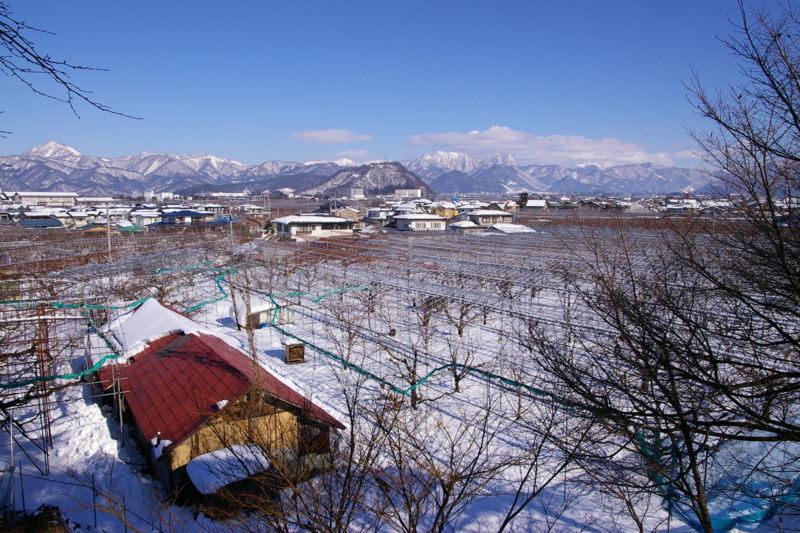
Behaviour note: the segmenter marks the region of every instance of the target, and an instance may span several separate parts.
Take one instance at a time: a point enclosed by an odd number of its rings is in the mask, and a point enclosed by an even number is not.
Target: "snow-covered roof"
[[[79,193],[71,192],[38,192],[20,191],[15,192],[11,192],[5,193],[10,196],[17,195],[31,197],[68,197],[77,198]]]
[[[499,223],[491,226],[486,230],[493,230],[498,231],[504,233],[536,233],[536,231],[529,227],[521,225],[503,223]]]
[[[166,335],[180,332],[188,334],[201,331],[209,333],[189,318],[166,307],[153,298],[149,298],[133,310],[124,313],[113,319],[105,328],[121,344],[120,352],[125,358],[147,347],[147,343]]]
[[[79,197],[75,199],[79,202],[102,202],[113,203],[115,202],[114,198],[110,197]]]
[[[213,494],[223,487],[254,475],[268,470],[271,464],[264,450],[253,444],[242,444],[199,455],[191,460],[186,466],[186,471],[195,487],[203,494]]]
[[[503,211],[495,210],[476,210],[468,213],[471,217],[472,215],[485,216],[501,216],[512,217],[513,215],[509,213]]]
[[[408,214],[400,215],[394,217],[395,220],[431,220],[442,221],[446,219],[438,215],[429,214],[413,213]]]
[[[36,210],[25,211],[24,214],[27,217],[39,217],[52,216],[60,218],[66,218],[70,216],[65,209],[48,208],[34,209]]]
[[[262,299],[251,295],[249,303],[249,310],[250,314],[253,314],[265,312],[271,312],[275,310],[276,305],[271,299]],[[241,326],[243,327],[247,326],[247,317],[245,314],[245,309],[238,309],[232,303],[229,308],[229,316]]]
[[[479,226],[473,222],[468,220],[464,220],[466,221],[461,221],[450,224],[451,229],[452,228],[478,228],[482,226]]]
[[[139,210],[131,211],[130,214],[131,216],[154,217],[161,217],[161,212],[157,210],[153,209],[149,210],[143,210]]]
[[[301,214],[299,215],[291,215],[272,220],[273,224],[277,223],[284,224],[299,224],[322,223],[352,223],[352,221],[344,218],[334,216],[317,214]]]

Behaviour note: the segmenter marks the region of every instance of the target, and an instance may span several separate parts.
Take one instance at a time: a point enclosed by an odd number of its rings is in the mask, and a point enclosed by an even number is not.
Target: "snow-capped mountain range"
[[[272,160],[255,166],[207,154],[185,155],[146,152],[115,158],[87,156],[68,146],[54,142],[49,142],[20,154],[0,157],[0,189],[8,191],[20,190],[39,191],[72,191],[91,196],[122,195],[140,195],[146,190],[163,191],[188,191],[194,194],[221,190],[258,192],[268,189],[291,188],[298,192],[318,194],[341,194],[346,187],[364,188],[367,194],[382,194],[397,188],[420,188],[429,193],[448,194],[480,193],[511,194],[523,191],[561,193],[657,193],[692,192],[710,183],[712,179],[707,173],[697,170],[658,166],[650,163],[603,168],[593,165],[565,168],[555,165],[518,165],[510,155],[502,154],[483,160],[476,160],[463,153],[439,152],[424,155],[412,161],[359,164],[346,159],[301,163]]]

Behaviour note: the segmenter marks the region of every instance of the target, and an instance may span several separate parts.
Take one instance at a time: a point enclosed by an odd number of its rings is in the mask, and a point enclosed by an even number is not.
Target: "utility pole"
[[[230,237],[231,247],[233,247],[233,241],[234,243],[233,234],[232,222],[233,214],[233,208],[231,204],[229,204],[229,221]]]
[[[111,245],[110,222],[110,209],[107,201],[106,205],[107,239],[107,251],[108,257],[107,262],[110,263],[111,261],[112,246]]]

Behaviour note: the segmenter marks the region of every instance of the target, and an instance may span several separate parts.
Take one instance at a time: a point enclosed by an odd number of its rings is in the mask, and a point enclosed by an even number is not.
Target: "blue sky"
[[[16,18],[54,33],[34,35],[39,50],[74,63],[107,69],[103,72],[77,71],[72,80],[116,111],[142,118],[134,121],[78,105],[78,119],[66,105],[39,97],[10,77],[1,77],[0,129],[14,132],[0,143],[0,154],[15,154],[51,140],[70,145],[85,154],[112,157],[141,152],[207,153],[252,164],[273,160],[302,161],[347,157],[359,161],[378,159],[403,160],[437,150],[465,152],[477,158],[510,152],[519,163],[592,164],[609,165],[649,161],[682,166],[698,166],[687,130],[711,127],[690,107],[683,84],[695,68],[705,86],[722,88],[739,80],[736,61],[718,40],[734,31],[727,19],[739,17],[735,0],[606,1],[358,1],[205,1],[9,0]],[[770,1],[768,8],[777,12],[779,4]]]

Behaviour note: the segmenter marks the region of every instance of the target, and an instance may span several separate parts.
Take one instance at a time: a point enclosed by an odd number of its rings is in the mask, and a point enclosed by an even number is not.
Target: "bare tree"
[[[26,85],[36,94],[66,103],[77,116],[76,102],[81,101],[99,110],[130,118],[136,118],[116,111],[94,99],[89,92],[75,83],[70,74],[77,71],[90,70],[105,70],[75,64],[64,60],[56,59],[39,49],[34,43],[32,35],[36,33],[51,33],[44,30],[38,29],[14,17],[8,5],[4,2],[0,2],[0,45],[5,53],[0,53],[0,72],[16,79]],[[54,84],[54,91],[42,89],[37,80],[43,77]]]

